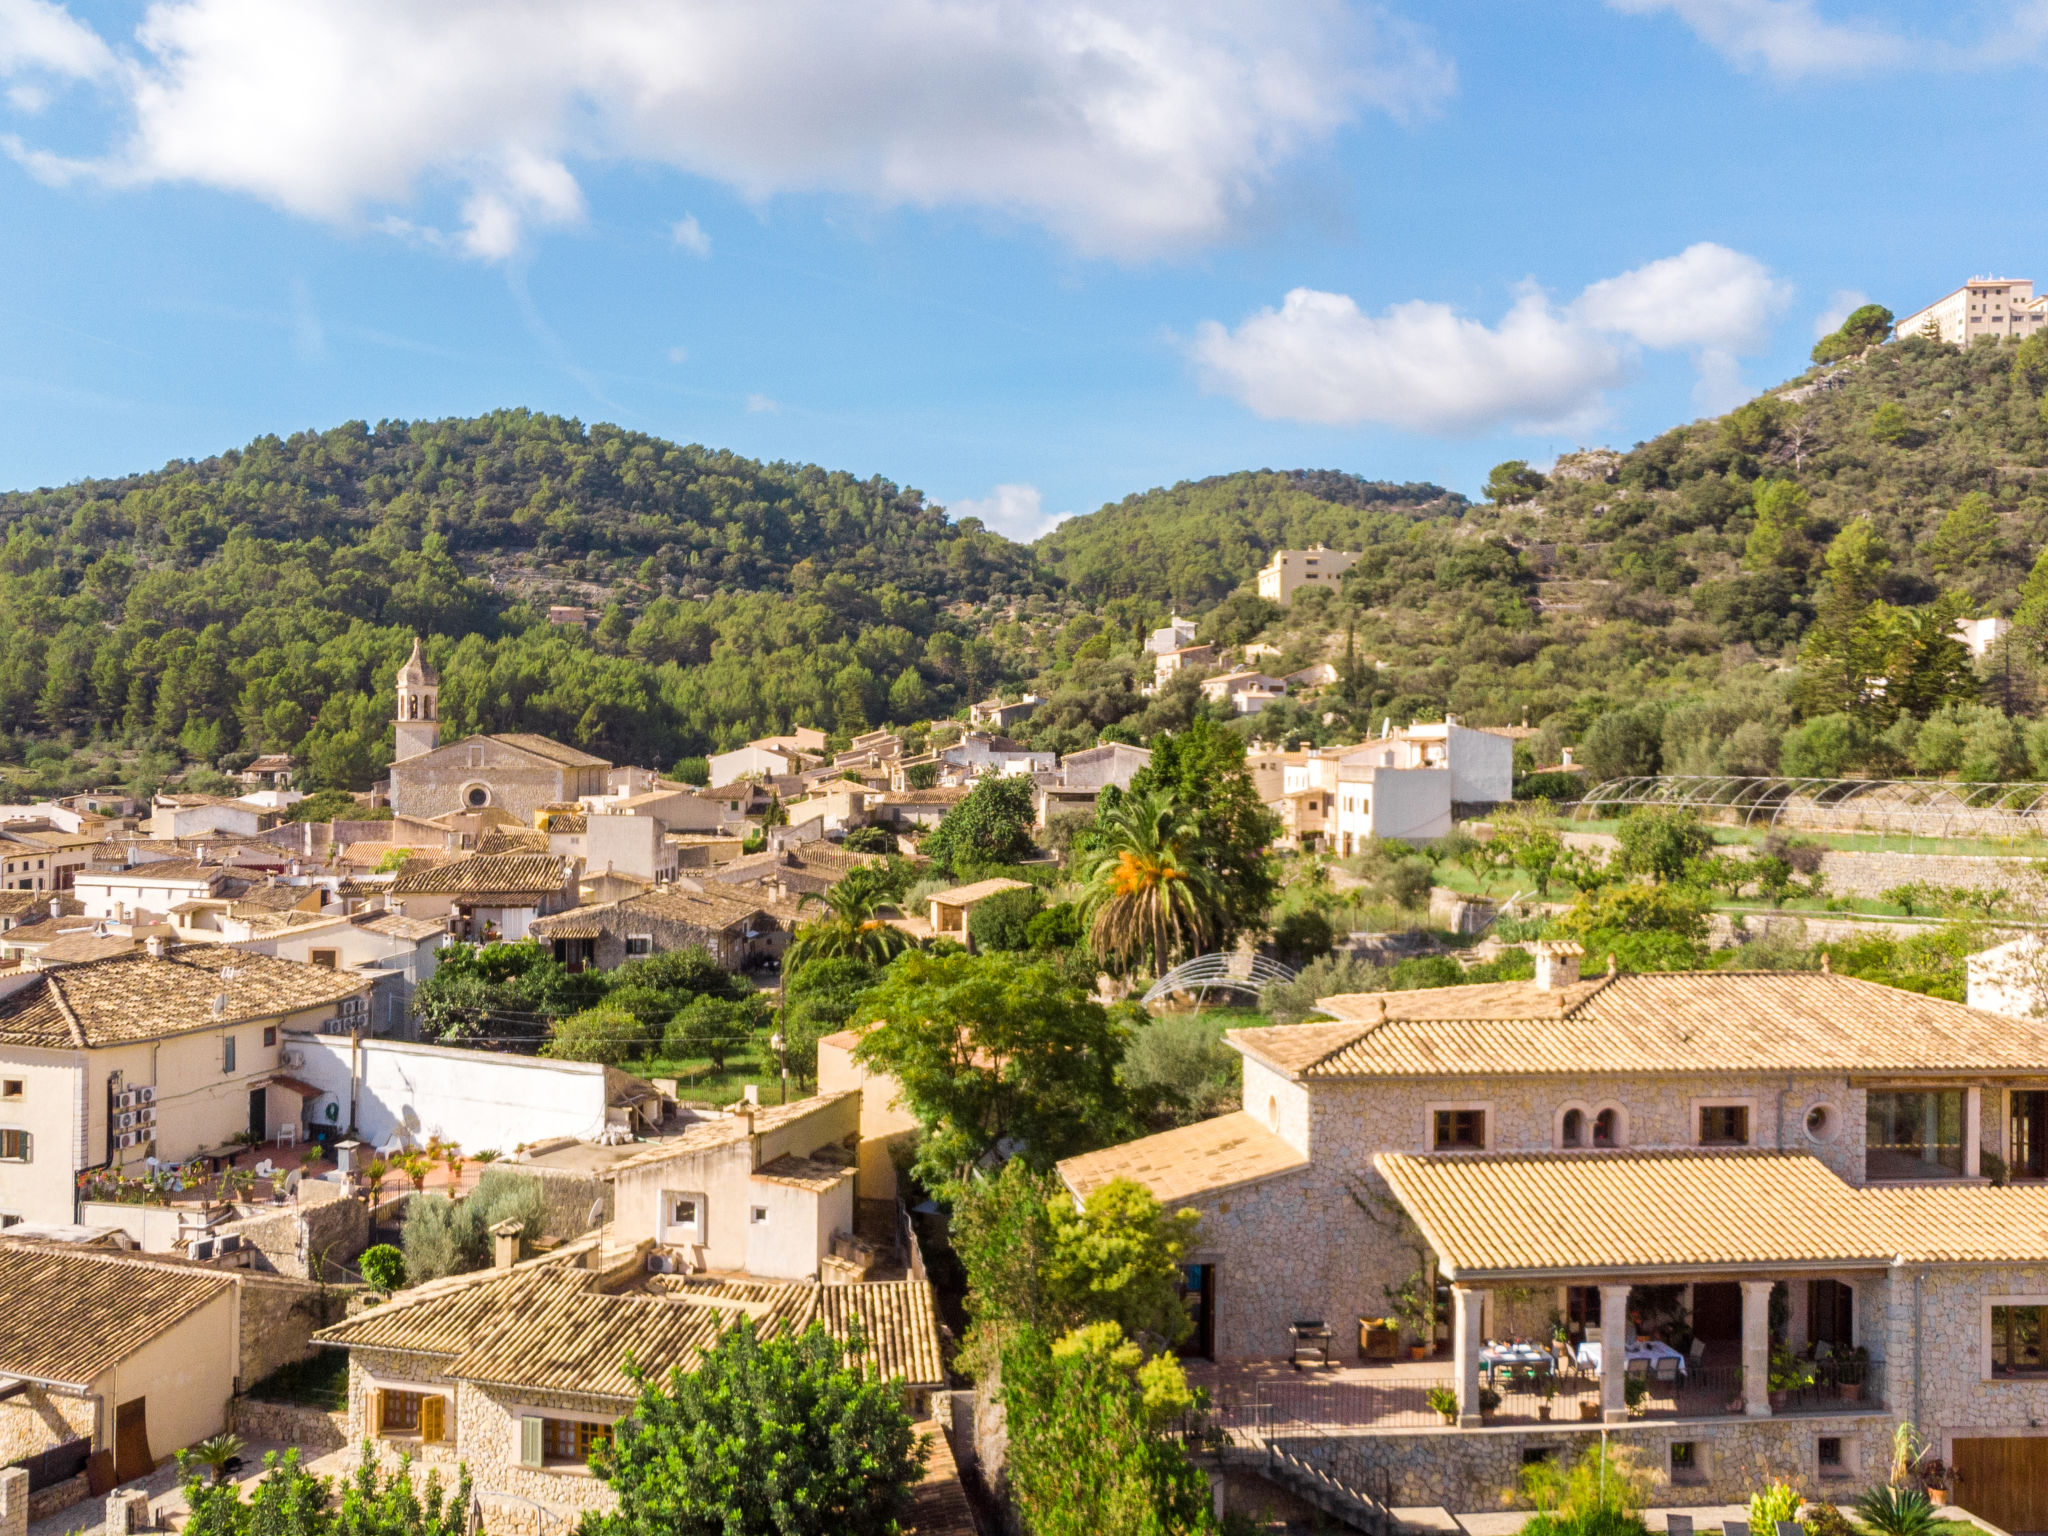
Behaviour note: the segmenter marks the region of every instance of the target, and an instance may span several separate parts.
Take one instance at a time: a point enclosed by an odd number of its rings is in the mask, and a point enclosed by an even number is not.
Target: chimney
[[[165,958],[166,946],[164,937],[160,934],[151,934],[145,940],[145,950],[148,958],[158,960]]]
[[[49,914],[51,918],[61,918],[63,914],[61,897],[53,896],[49,904]]]
[[[500,1270],[511,1269],[518,1261],[523,1225],[520,1221],[509,1218],[491,1226],[488,1230],[493,1242],[493,1267]]]
[[[1573,748],[1569,746],[1562,748],[1561,765],[1566,768],[1573,767]]]
[[[1580,960],[1584,948],[1574,941],[1537,941],[1534,946],[1535,968],[1535,984],[1539,990],[1556,992],[1576,984],[1580,978]]]

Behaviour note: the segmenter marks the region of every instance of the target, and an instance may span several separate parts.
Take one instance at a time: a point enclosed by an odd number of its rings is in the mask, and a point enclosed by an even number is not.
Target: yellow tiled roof
[[[1305,1168],[1310,1160],[1247,1113],[1237,1112],[1061,1161],[1057,1166],[1062,1179],[1082,1200],[1112,1180],[1125,1179],[1144,1186],[1166,1205]]]
[[[994,877],[934,893],[931,899],[943,905],[952,906],[965,906],[1007,891],[1031,888],[1028,883],[1005,877]]]
[[[85,1387],[98,1375],[237,1281],[221,1272],[41,1246],[0,1244],[0,1376],[18,1376]]]
[[[858,1324],[879,1373],[930,1386],[945,1380],[933,1299],[927,1282],[907,1281],[832,1287],[793,1282],[671,1280],[648,1291],[615,1294],[599,1291],[596,1276],[587,1271],[529,1267],[440,1282],[319,1332],[320,1341],[345,1347],[398,1350],[445,1357],[448,1376],[496,1385],[626,1398],[636,1391],[622,1369],[628,1354],[658,1380],[674,1366],[687,1370],[744,1314],[764,1337],[801,1330],[816,1320],[835,1336],[845,1339]]]
[[[544,894],[562,890],[568,877],[566,860],[542,854],[475,855],[447,861],[407,860],[390,887],[395,895],[440,894]]]
[[[1318,1004],[1341,1021],[1232,1031],[1225,1038],[1241,1051],[1294,1076],[1319,1078],[1675,1071],[2048,1072],[2048,1027],[1869,982],[1818,972],[1678,972],[1600,977],[1556,992],[1518,982],[1331,997]]]
[[[1887,1265],[1894,1262],[2048,1261],[2048,1187],[1967,1185],[1871,1189],[1852,1186],[1810,1153],[1676,1150],[1638,1153],[1539,1153],[1497,1156],[1376,1154],[1373,1161],[1453,1277],[1732,1271],[1800,1265]]]
[[[359,976],[211,943],[174,947],[159,960],[139,951],[53,970],[0,999],[0,1043],[73,1049],[155,1039],[246,1020],[273,1018],[335,1002],[364,990],[367,983]]]

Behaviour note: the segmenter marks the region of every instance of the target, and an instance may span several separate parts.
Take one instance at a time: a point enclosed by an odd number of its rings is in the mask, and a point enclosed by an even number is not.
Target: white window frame
[[[663,1189],[660,1194],[660,1227],[664,1242],[680,1242],[701,1245],[708,1241],[708,1201],[704,1192]],[[671,1213],[678,1201],[694,1201],[695,1215],[691,1222],[681,1223],[674,1220]]]
[[[1480,1155],[1494,1150],[1499,1129],[1493,1101],[1445,1101],[1425,1104],[1422,1131],[1422,1147],[1428,1155]],[[1477,1111],[1484,1115],[1482,1143],[1478,1148],[1440,1148],[1436,1145],[1435,1120],[1438,1112]]]
[[[2048,1383],[2048,1373],[2001,1377],[1994,1376],[1992,1370],[1992,1312],[1995,1307],[2032,1306],[2048,1308],[2048,1293],[1985,1295],[1980,1302],[1980,1346],[1979,1350],[1980,1380],[2002,1386],[2041,1386]]]
[[[510,1459],[514,1466],[560,1475],[589,1477],[593,1475],[585,1464],[572,1461],[550,1461],[546,1458],[544,1432],[540,1460],[530,1461],[524,1457],[524,1425],[527,1420],[589,1423],[615,1429],[625,1415],[608,1416],[586,1410],[517,1403],[510,1405],[512,1443]]]
[[[1754,1149],[1760,1146],[1759,1133],[1760,1123],[1756,1098],[1736,1096],[1692,1098],[1689,1111],[1688,1141],[1691,1146],[1713,1150],[1728,1146],[1736,1146]],[[1701,1111],[1718,1108],[1742,1108],[1746,1110],[1748,1135],[1746,1141],[1739,1143],[1707,1143],[1701,1137]]]
[[[649,933],[627,934],[624,939],[624,953],[629,958],[644,958],[653,955],[653,935]]]

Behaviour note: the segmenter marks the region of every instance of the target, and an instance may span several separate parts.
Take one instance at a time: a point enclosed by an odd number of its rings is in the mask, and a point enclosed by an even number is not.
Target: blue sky
[[[1821,317],[1866,294],[1903,313],[1979,271],[2048,280],[2039,154],[2048,122],[2048,0],[1892,6],[1833,0],[1573,0],[1354,7],[1331,0],[691,0],[439,0],[164,0],[158,5],[0,0],[0,487],[126,472],[347,418],[438,417],[519,404],[743,452],[889,476],[1018,535],[1145,487],[1246,467],[1330,467],[1475,491],[1494,461],[1634,441],[1798,371]]]

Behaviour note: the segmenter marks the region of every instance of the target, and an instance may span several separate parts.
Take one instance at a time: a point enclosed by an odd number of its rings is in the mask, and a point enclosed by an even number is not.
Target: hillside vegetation
[[[883,723],[912,732],[994,689],[1048,697],[1021,735],[1060,750],[1180,728],[1207,709],[1190,679],[1147,699],[1143,636],[1173,608],[1197,616],[1204,639],[1275,646],[1270,672],[1330,660],[1339,682],[1256,718],[1264,735],[1336,743],[1414,714],[1538,724],[1537,761],[1575,743],[1595,770],[2048,773],[2038,656],[2048,639],[2048,571],[2028,580],[2048,529],[2048,343],[1981,344],[1967,352],[1915,339],[1864,348],[1722,418],[1690,423],[1620,455],[1575,455],[1549,475],[1503,465],[1487,502],[1329,471],[1249,471],[1128,496],[1023,548],[890,482],[732,455],[517,410],[461,422],[350,424],[134,476],[0,497],[0,752],[12,794],[160,779],[185,763],[228,767],[258,751],[295,751],[315,784],[361,788],[389,759],[388,679],[418,630],[442,675],[448,730],[539,730],[621,761],[665,764],[802,722],[845,736]],[[1305,592],[1283,613],[1249,586],[1272,549],[1318,542],[1365,555],[1339,592]],[[1974,669],[1946,634],[1958,614],[2019,614],[2016,638]],[[586,602],[604,614],[593,634],[545,623],[548,601]]]

